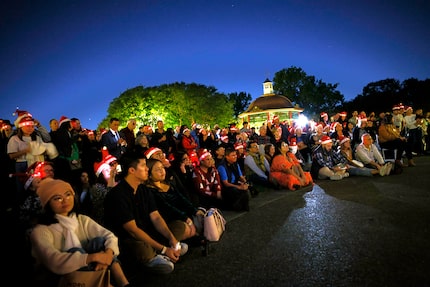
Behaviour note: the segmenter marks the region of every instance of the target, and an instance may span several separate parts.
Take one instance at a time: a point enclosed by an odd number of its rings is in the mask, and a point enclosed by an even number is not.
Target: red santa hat
[[[220,137],[221,141],[227,143],[229,139],[227,135],[224,135]]]
[[[230,127],[230,131],[235,132],[239,131],[238,130],[238,127],[237,129],[236,125],[231,125]]]
[[[348,116],[347,115],[347,112],[345,111],[343,111],[339,113],[339,116],[344,117]]]
[[[290,141],[289,145],[290,147],[293,146],[297,146],[297,142],[295,138],[292,138]]]
[[[340,144],[344,144],[345,142],[350,141],[350,138],[346,136],[342,136],[338,138],[340,139],[339,140]]]
[[[31,185],[34,179],[38,177],[42,179],[46,177],[46,174],[43,168],[45,164],[45,162],[36,162],[31,165],[31,166],[27,168],[26,174],[27,176],[26,180],[24,184],[24,188],[27,190]]]
[[[26,115],[28,116],[25,116],[21,117],[18,123],[18,125],[14,124],[19,128],[21,128],[27,126],[34,126],[34,119],[30,116]]]
[[[279,120],[279,116],[278,115],[274,115],[273,117],[273,121],[278,120]]]
[[[26,126],[34,125],[34,121],[31,114],[29,112],[22,110],[17,109],[13,114],[18,116],[16,120],[15,119],[14,124],[16,128],[20,128]]]
[[[183,130],[183,134],[185,134],[185,133],[190,131],[190,129],[186,128]]]
[[[327,144],[332,142],[332,140],[329,136],[325,135],[321,137],[320,142],[322,144]]]
[[[59,126],[60,126],[65,122],[72,121],[70,119],[63,115],[63,117],[62,115],[59,121]]]
[[[204,149],[200,151],[199,154],[199,161],[203,161],[204,160],[210,156],[211,156],[211,153],[206,149]]]
[[[394,105],[392,108],[393,112],[395,110],[399,110],[400,109],[399,105]]]
[[[240,143],[235,143],[234,146],[235,150],[244,149],[244,145]]]
[[[117,161],[117,158],[109,154],[107,149],[108,148],[104,147],[102,149],[102,158],[103,158],[101,162],[98,162],[94,163],[94,170],[97,177],[98,177],[103,170],[103,169],[108,168],[110,168],[110,164],[115,161]]]
[[[367,122],[367,118],[363,116],[359,116],[358,118],[358,122],[360,123],[363,122]]]
[[[331,131],[335,131],[336,126],[341,124],[338,122],[332,122],[330,125],[330,129]]]
[[[320,115],[321,119],[322,118],[326,116],[327,116],[329,115],[325,112],[321,112]]]
[[[149,159],[150,159],[152,155],[156,153],[157,152],[161,152],[163,151],[159,148],[155,147],[152,147],[148,149],[144,154],[148,160]]]

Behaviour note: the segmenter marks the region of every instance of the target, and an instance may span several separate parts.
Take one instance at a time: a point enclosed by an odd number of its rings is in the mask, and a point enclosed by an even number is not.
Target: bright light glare
[[[308,119],[305,115],[301,114],[298,117],[297,121],[296,119],[296,125],[301,128],[307,127],[306,126],[308,123]]]

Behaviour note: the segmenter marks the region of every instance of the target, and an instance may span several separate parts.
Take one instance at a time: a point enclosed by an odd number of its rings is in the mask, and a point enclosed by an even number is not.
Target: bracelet
[[[165,254],[167,250],[166,246],[163,246],[162,251],[161,249],[161,254],[164,255]]]

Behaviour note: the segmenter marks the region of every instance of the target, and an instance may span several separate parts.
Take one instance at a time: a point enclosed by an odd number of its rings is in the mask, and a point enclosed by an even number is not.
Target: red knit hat
[[[332,140],[329,136],[325,135],[321,137],[320,142],[322,144],[327,144],[332,142]]]

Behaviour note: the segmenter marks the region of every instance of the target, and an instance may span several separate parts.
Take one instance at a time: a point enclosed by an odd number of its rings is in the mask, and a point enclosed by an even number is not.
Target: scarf
[[[264,172],[266,172],[266,166],[265,168],[264,162],[265,156],[258,153],[249,153],[253,158],[258,167]]]
[[[64,239],[64,250],[62,251],[67,251],[71,248],[76,247],[81,248],[82,246],[79,239],[75,233],[79,225],[76,214],[74,213],[73,213],[69,216],[65,216],[57,214],[54,216],[58,219],[59,223],[58,224],[54,224],[54,229],[58,231],[63,233]]]

